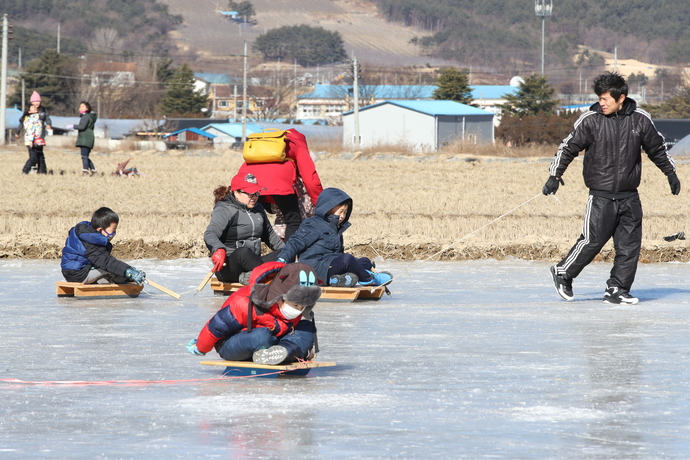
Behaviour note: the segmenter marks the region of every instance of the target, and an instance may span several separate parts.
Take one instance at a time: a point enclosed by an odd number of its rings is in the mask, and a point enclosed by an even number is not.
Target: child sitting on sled
[[[83,221],[79,223],[69,231],[62,253],[61,264],[62,273],[66,281],[88,284],[95,283],[102,279],[115,284],[122,284],[133,281],[140,285],[145,281],[146,273],[119,260],[111,255],[112,247],[111,240],[115,237],[120,217],[111,209],[106,207],[101,207],[94,212],[90,221]]]
[[[267,262],[252,270],[248,285],[231,294],[221,308],[204,326],[196,339],[191,340],[186,346],[189,352],[196,355],[204,355],[214,348],[223,359],[234,361],[251,360],[255,363],[274,365],[314,357],[310,352],[315,342],[315,331],[312,309],[321,294],[321,288],[316,285],[316,274],[311,267],[303,263],[287,264],[276,262]]]
[[[319,195],[313,217],[304,220],[297,231],[288,241],[278,257],[278,261],[291,261],[298,256],[299,261],[313,266],[322,284],[340,287],[353,287],[358,283],[364,286],[376,286],[388,284],[392,279],[392,274],[385,272],[377,273],[373,271],[374,264],[367,257],[357,258],[344,252],[343,233],[350,225],[349,220],[352,210],[352,199],[342,190],[335,188],[327,188]]]

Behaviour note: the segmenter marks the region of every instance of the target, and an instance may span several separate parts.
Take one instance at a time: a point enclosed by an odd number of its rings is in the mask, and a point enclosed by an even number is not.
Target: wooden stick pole
[[[196,293],[201,291],[206,285],[210,280],[214,273],[213,269],[212,271],[211,269],[204,279],[200,284],[197,289],[197,290],[198,291],[193,294],[196,295]]]
[[[148,279],[145,279],[145,282],[155,288],[167,294],[176,299],[180,299],[181,296],[178,294]]]

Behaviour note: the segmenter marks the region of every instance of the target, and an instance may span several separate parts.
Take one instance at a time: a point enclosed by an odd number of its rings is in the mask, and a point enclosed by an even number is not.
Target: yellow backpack
[[[286,143],[285,139],[286,135],[286,131],[273,128],[268,128],[259,133],[255,133],[248,135],[243,150],[243,158],[247,164],[258,163],[283,162],[286,158],[285,151]]]

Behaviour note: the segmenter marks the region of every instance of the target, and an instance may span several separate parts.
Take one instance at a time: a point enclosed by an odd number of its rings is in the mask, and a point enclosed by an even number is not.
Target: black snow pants
[[[642,238],[642,223],[643,213],[639,195],[627,198],[613,199],[589,195],[586,208],[582,233],[566,257],[557,264],[557,272],[561,275],[571,279],[577,277],[580,273],[596,256],[607,242],[613,237],[615,256],[613,266],[607,283],[608,287],[618,287],[625,290],[630,291],[636,273]]]

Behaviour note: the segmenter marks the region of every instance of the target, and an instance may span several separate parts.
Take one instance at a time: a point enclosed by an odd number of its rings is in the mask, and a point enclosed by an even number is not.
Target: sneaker
[[[286,348],[280,345],[276,345],[267,349],[263,348],[258,350],[254,352],[252,358],[253,362],[257,364],[270,365],[276,365],[282,363],[287,357],[288,353]]]
[[[240,274],[238,280],[239,283],[244,285],[248,285],[250,284],[250,280],[251,272],[244,272]]]
[[[557,265],[553,265],[550,269],[553,279],[556,291],[560,297],[567,301],[572,301],[574,297],[572,289],[572,279],[568,279],[562,276],[557,274]]]
[[[384,272],[373,272],[366,270],[372,276],[371,280],[367,281],[359,281],[359,284],[365,286],[381,286],[389,284],[392,280],[393,276],[391,273],[383,271]]]
[[[358,276],[352,273],[343,273],[345,274],[331,275],[329,278],[329,285],[335,287],[351,287],[355,286],[358,282]]]
[[[630,295],[628,291],[625,290],[618,287],[610,287],[606,289],[603,299],[604,302],[610,304],[624,304],[633,305],[638,303],[639,299]]]

